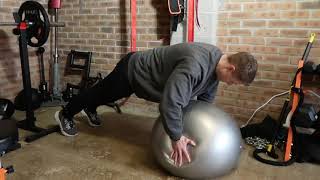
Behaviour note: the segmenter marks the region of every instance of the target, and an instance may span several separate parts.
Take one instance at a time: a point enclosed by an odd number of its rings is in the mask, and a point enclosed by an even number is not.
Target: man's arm
[[[199,65],[193,61],[187,61],[178,65],[177,65],[175,69],[167,81],[164,91],[162,100],[159,107],[162,121],[164,128],[166,132],[170,137],[172,142],[172,148],[173,150],[170,156],[174,161],[175,165],[181,166],[184,158],[186,158],[189,163],[191,158],[187,149],[187,145],[190,144],[194,146],[197,144],[191,139],[182,135],[183,130],[182,115],[182,110],[189,102],[191,98],[193,88],[198,80],[198,76],[201,72],[200,65]]]
[[[201,71],[200,66],[194,61],[186,61],[177,65],[177,66],[168,79],[164,89],[163,96],[159,106],[159,109],[163,125],[167,133],[173,141],[179,140],[182,134],[183,127],[182,126],[182,110],[189,102],[192,94],[192,90],[198,80],[197,78]]]
[[[201,94],[197,97],[197,100],[204,101],[209,103],[213,103],[214,100],[217,92],[219,82],[218,84],[218,82],[214,84],[209,87],[208,88],[205,93]]]

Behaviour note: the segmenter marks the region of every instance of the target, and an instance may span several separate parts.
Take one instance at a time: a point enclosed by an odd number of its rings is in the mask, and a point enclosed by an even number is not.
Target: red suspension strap
[[[137,37],[136,30],[136,0],[131,0],[131,52],[135,52],[136,50],[136,35]]]
[[[188,42],[194,42],[194,11],[195,5],[194,0],[188,0],[188,7],[187,5],[188,12],[187,16],[188,22]]]
[[[136,11],[136,0],[131,0],[130,6],[131,18],[131,52],[135,52],[136,50],[136,39],[137,35],[136,28],[136,18],[137,20]],[[123,101],[119,102],[118,105],[120,107],[122,106],[128,101],[129,97],[126,97]]]

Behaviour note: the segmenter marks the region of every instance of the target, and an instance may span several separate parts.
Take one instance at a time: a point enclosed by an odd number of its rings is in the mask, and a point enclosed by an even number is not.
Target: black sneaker
[[[90,126],[94,127],[101,126],[102,122],[101,124],[101,120],[98,116],[96,112],[94,113],[91,112],[86,109],[82,110],[81,113],[87,117],[88,122]]]
[[[66,136],[73,136],[77,135],[77,129],[75,124],[72,118],[68,118],[63,115],[62,110],[61,111],[57,111],[55,114],[55,120],[59,123],[60,129],[62,134]]]

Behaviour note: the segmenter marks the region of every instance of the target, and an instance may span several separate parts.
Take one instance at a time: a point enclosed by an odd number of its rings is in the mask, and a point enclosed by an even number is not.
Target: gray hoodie
[[[203,101],[212,102],[216,93],[219,81],[217,80],[215,72],[216,66],[222,55],[222,52],[216,47],[210,44],[198,43],[183,43],[170,46],[165,46],[144,51],[139,51],[133,54],[129,61],[128,71],[129,81],[136,95],[141,98],[154,102],[160,102],[159,109],[165,130],[172,140],[179,140],[182,134],[183,129],[182,116],[182,109],[188,104],[190,100],[196,98]]]

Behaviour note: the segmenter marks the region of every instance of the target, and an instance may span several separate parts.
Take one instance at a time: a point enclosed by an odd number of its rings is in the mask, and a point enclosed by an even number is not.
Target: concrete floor
[[[22,148],[7,154],[2,158],[3,165],[13,165],[15,169],[14,173],[7,176],[7,180],[103,180],[107,179],[122,180],[145,180],[162,179],[171,180],[180,179],[170,175],[160,168],[154,160],[149,147],[151,130],[155,119],[153,118],[126,114],[121,115],[103,110],[101,111],[104,122],[103,126],[98,128],[93,128],[89,127],[83,116],[77,116],[76,120],[78,127],[79,135],[75,137],[65,137],[58,133],[54,133],[29,144],[21,141]],[[239,167],[235,171],[219,179],[225,180],[232,179],[242,179],[246,180],[257,179],[276,179],[283,180],[288,179],[307,180],[320,179],[320,166],[306,163],[302,164],[296,163],[287,167],[276,167],[263,164],[252,158],[252,154],[253,148],[245,146],[244,150],[241,155]],[[36,114],[39,126],[43,127],[49,124],[55,124],[53,118],[54,112],[59,108],[45,108],[37,111]],[[20,130],[21,139],[22,139],[31,132]],[[18,119],[25,114],[20,112],[16,112],[14,117]]]

